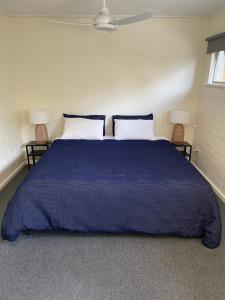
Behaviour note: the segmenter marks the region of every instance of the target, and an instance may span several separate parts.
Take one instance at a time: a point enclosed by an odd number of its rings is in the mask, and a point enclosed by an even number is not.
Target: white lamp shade
[[[190,120],[190,111],[184,111],[186,110],[181,111],[175,110],[177,111],[171,111],[170,117],[170,121],[171,123],[180,124],[189,124]]]
[[[30,123],[33,124],[47,124],[49,121],[49,117],[48,110],[46,109],[35,109],[37,110],[33,110],[29,111],[29,115]]]

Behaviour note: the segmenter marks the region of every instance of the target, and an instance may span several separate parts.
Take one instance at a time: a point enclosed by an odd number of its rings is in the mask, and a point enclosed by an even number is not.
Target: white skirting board
[[[26,164],[26,161],[23,161],[8,177],[2,182],[0,184],[0,192],[13,178],[14,177],[23,169]]]
[[[225,203],[225,196],[223,192],[222,194],[222,191],[208,178],[201,169],[200,169],[193,163],[192,163],[194,166],[203,176],[209,183],[212,187],[215,192],[220,199]]]

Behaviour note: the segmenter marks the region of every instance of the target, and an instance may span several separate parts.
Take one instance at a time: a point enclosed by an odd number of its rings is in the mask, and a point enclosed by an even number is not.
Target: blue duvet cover
[[[219,207],[214,193],[208,183],[190,163],[167,141],[117,141],[113,140],[95,141],[67,140],[57,140],[37,165],[33,167],[29,174],[17,190],[13,198],[9,203],[4,216],[2,226],[2,238],[11,241],[15,241],[21,232],[33,230],[42,231],[60,231],[65,230],[77,232],[138,233],[144,233],[158,235],[171,235],[201,238],[204,245],[210,248],[215,248],[220,244],[221,236],[221,224]]]

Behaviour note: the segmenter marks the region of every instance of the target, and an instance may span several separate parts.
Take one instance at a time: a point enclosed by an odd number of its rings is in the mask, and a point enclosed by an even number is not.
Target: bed
[[[151,141],[139,140],[126,140],[122,141],[112,140],[95,141],[81,140],[56,140],[50,149],[32,169],[17,190],[11,201],[9,202],[3,218],[1,233],[4,240],[15,241],[21,232],[34,231],[66,231],[87,233],[142,233],[154,235],[170,235],[186,237],[200,238],[205,246],[209,248],[215,248],[220,245],[221,235],[221,228],[220,211],[216,197],[211,187],[195,168],[179,153],[171,143],[165,140]]]

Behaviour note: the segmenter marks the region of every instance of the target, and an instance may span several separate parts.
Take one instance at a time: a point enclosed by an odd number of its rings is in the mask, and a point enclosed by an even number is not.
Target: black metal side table
[[[31,169],[31,165],[34,165],[36,164],[36,159],[40,159],[47,151],[51,145],[52,143],[52,141],[48,141],[47,143],[41,145],[39,144],[35,141],[32,141],[27,144],[26,145],[26,152],[27,156],[28,168]],[[32,164],[31,164],[30,160],[32,160]]]
[[[187,142],[183,142],[177,143],[173,142],[175,143],[172,143],[177,149],[180,153],[181,152],[189,161],[190,162],[191,162],[192,154],[192,145]]]

